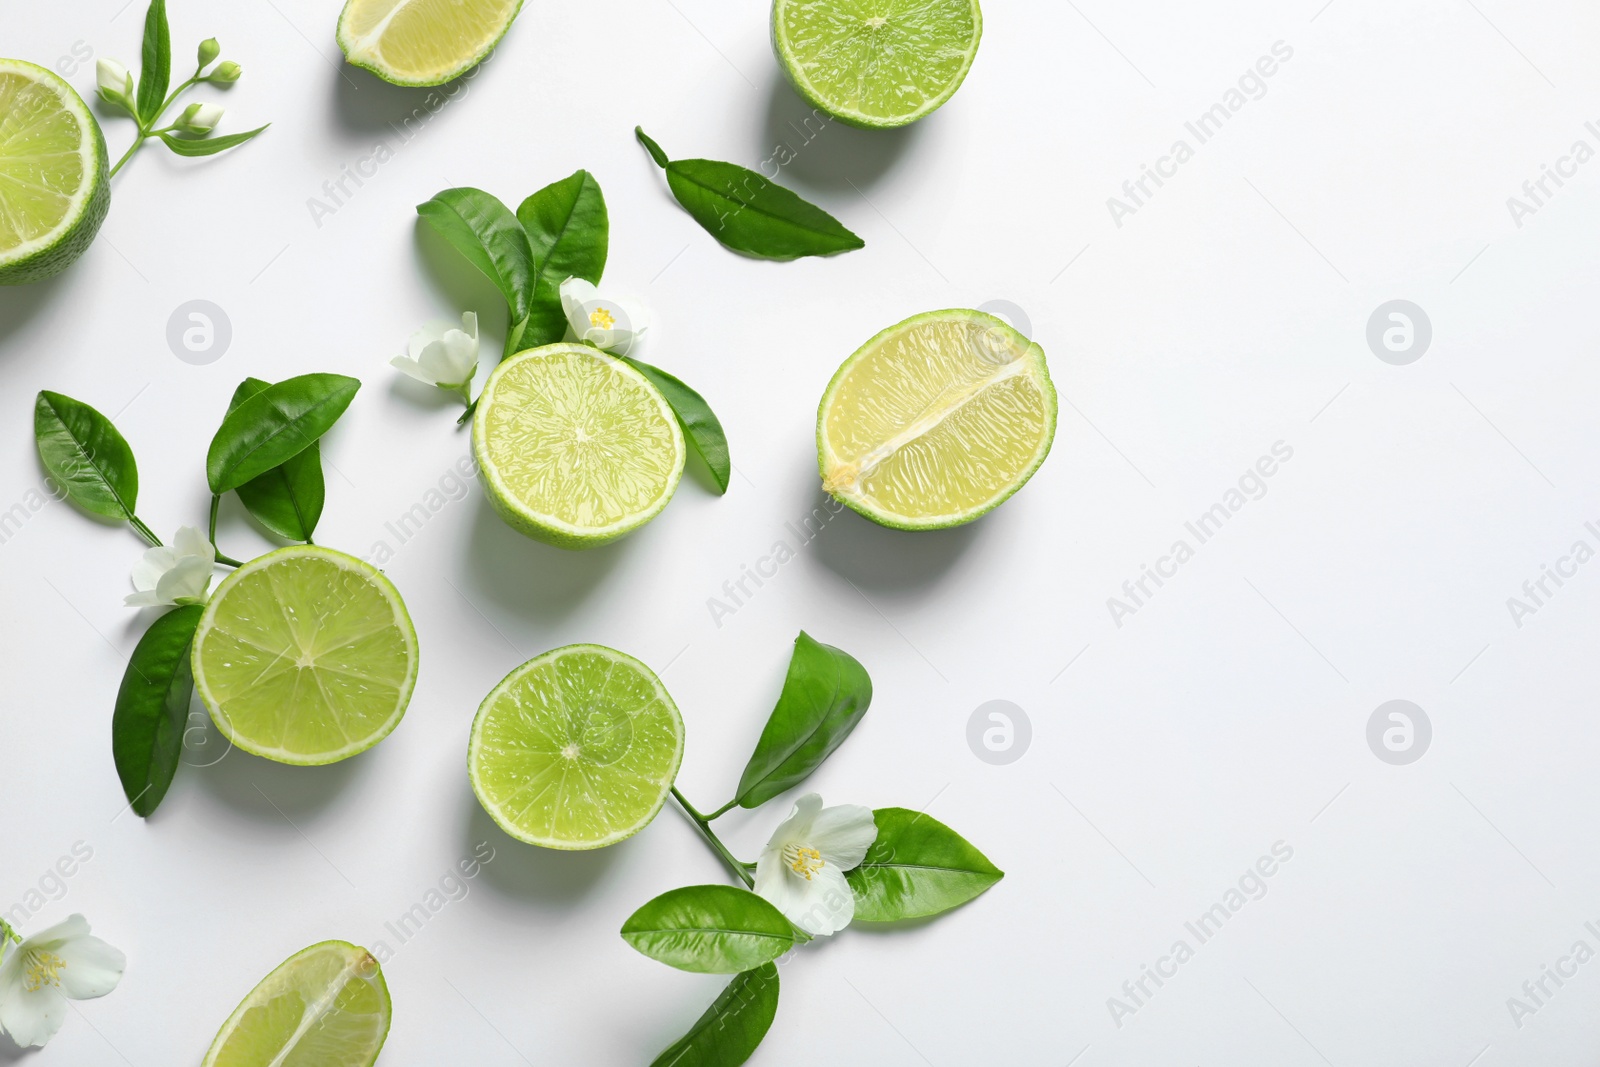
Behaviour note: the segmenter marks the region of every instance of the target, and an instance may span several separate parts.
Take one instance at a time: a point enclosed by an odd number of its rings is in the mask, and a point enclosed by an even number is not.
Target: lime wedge
[[[777,58],[799,94],[814,106],[851,125],[872,128],[897,127],[912,123],[943,105],[958,90],[975,57],[983,26],[978,0],[775,0],[772,11],[772,39]]]
[[[397,590],[379,571],[359,559],[319,546],[301,545],[278,549],[240,567],[220,584],[205,608],[194,639],[192,658],[195,687],[222,734],[245,751],[284,763],[302,765],[330,764],[367,750],[388,735],[403,717],[417,676],[416,633]]]
[[[201,1067],[368,1067],[375,1063],[391,1026],[391,999],[378,962],[366,950],[343,941],[328,941],[309,947],[286,960],[255,987],[221,1027]]]
[[[100,128],[77,93],[58,76],[44,68],[23,61],[0,59],[0,284],[27,284],[57,275],[76,261],[94,240],[110,206],[110,182],[106,147]]]
[[[917,315],[874,336],[839,368],[821,400],[818,422],[819,465],[825,490],[849,507],[883,525],[905,529],[938,529],[972,521],[1000,504],[1026,482],[1048,454],[1055,430],[1057,403],[1042,349],[1000,319],[975,310],[946,310]]]
[[[526,351],[500,363],[484,387],[474,416],[473,449],[491,502],[507,523],[529,536],[563,547],[582,548],[611,541],[653,519],[667,505],[681,477],[686,457],[683,434],[666,400],[637,370],[589,345],[555,344]]]
[[[349,63],[369,70],[390,83],[411,86],[439,85],[457,77],[481,61],[501,39],[522,7],[522,0],[347,0],[337,25],[337,41]]]
[[[530,844],[569,850],[600,848],[626,839],[648,824],[664,804],[680,765],[684,743],[683,723],[675,704],[654,673],[638,660],[609,648],[588,644],[567,646],[540,655],[512,671],[484,700],[473,723],[468,756],[469,776],[478,799],[490,816],[510,835]]]

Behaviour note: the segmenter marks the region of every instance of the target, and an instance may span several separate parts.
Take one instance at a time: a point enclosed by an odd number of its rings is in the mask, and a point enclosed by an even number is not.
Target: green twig
[[[216,562],[236,568],[242,566],[242,562],[224,554],[217,545],[216,531],[221,496],[214,493],[210,510],[208,533],[209,540],[214,551]]]
[[[708,818],[700,814],[674,785],[671,790],[672,795],[698,829],[712,849],[747,888],[753,888],[753,879],[748,871],[753,865],[738,860],[725,846],[710,827]]]
[[[114,177],[136,152],[146,140],[163,132],[169,132],[177,127],[171,126],[158,130],[153,128],[181,93],[201,81],[200,73],[198,69],[196,74],[181,84],[169,94],[156,113],[147,123],[135,117],[138,127],[137,136],[124,154],[110,170],[109,175]]]

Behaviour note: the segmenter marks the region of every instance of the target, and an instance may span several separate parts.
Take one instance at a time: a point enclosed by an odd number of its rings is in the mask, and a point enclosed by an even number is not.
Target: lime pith
[[[469,776],[478,799],[490,816],[510,835],[529,844],[568,850],[600,848],[630,837],[654,818],[670,791],[681,762],[684,743],[683,723],[675,704],[655,674],[633,657],[599,645],[572,645],[550,651],[514,669],[484,700],[473,723],[468,758]]]
[[[300,765],[328,764],[363,752],[390,734],[403,716],[415,683],[418,660],[416,634],[399,593],[383,574],[357,558],[321,546],[299,545],[277,550],[243,565],[220,584],[207,603],[194,639],[192,657],[195,688],[224,737],[245,751],[284,763]]]
[[[996,507],[1025,484],[1050,451],[1056,420],[1056,393],[1049,378],[1042,349],[1000,319],[974,310],[947,310],[917,315],[876,335],[846,361],[832,379],[819,406],[818,431],[819,468],[825,490],[852,509],[881,524],[902,529],[938,529],[972,521]]]
[[[522,0],[346,0],[335,34],[348,63],[369,70],[390,83],[408,86],[430,86],[443,84],[473,68],[496,46],[520,11]]]

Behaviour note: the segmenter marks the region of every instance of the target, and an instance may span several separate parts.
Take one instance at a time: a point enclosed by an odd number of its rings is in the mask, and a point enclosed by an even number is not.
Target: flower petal
[[[442,320],[431,320],[412,334],[408,341],[408,353],[414,360],[420,358],[420,352],[428,345],[442,338],[446,331],[455,328],[453,323]]]
[[[475,342],[479,340],[478,329],[478,319],[476,313],[471,311],[463,312],[462,319],[462,331],[466,334]]]
[[[811,827],[810,844],[820,852],[825,862],[843,871],[852,869],[861,863],[877,835],[872,809],[854,805],[839,805],[823,809]]]
[[[15,971],[0,978],[0,1026],[19,1047],[43,1046],[58,1032],[66,1017],[67,1002],[61,991],[52,984],[31,992],[27,991],[23,970],[19,966]]]
[[[150,591],[155,589],[161,577],[176,564],[177,558],[171,547],[159,546],[147,549],[133,568],[130,574],[130,578],[136,590]]]
[[[187,556],[180,559],[176,565],[162,577],[155,591],[160,603],[175,603],[184,598],[197,598],[203,596],[209,585],[212,575],[213,566],[211,562],[199,557]]]
[[[822,799],[819,794],[811,793],[800,797],[796,802],[790,815],[777,827],[766,846],[767,850],[779,852],[787,845],[795,843],[806,844],[811,826],[822,806]]]
[[[405,356],[397,356],[391,359],[390,364],[407,375],[419,381],[430,385],[435,384],[426,374],[416,360]]]
[[[754,891],[774,906],[795,924],[800,925],[798,917],[805,914],[814,907],[812,888],[816,884],[790,872],[778,854],[764,853],[758,862]]]
[[[792,911],[780,908],[797,926],[814,936],[827,936],[835,933],[850,924],[854,914],[854,895],[841,869],[830,864],[814,872],[809,881],[796,877],[789,880],[805,886],[803,893],[804,906]]]
[[[599,297],[599,292],[593,284],[581,278],[570,277],[561,283],[559,292],[564,313],[575,336],[581,337],[590,326],[586,305]]]
[[[65,965],[60,972],[61,990],[69,999],[80,1000],[93,999],[106,995],[116,988],[126,967],[126,956],[119,950],[97,937],[85,936],[64,943],[54,950]]]

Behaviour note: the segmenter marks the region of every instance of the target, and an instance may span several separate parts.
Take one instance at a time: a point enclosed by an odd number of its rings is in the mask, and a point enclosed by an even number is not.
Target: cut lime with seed
[[[636,369],[588,345],[555,344],[526,351],[500,363],[484,387],[474,417],[473,447],[491,504],[510,525],[531,537],[564,547],[579,548],[606,543],[650,521],[667,505],[680,480],[686,457],[683,433],[664,397]]]
[[[337,41],[349,63],[370,70],[388,82],[410,86],[437,86],[462,74],[481,61],[501,39],[522,7],[522,0],[347,0],[337,25]]]
[[[818,422],[819,465],[825,489],[847,506],[883,525],[905,529],[935,529],[970,522],[997,506],[1024,485],[1049,453],[1056,424],[1056,393],[1048,376],[1043,350],[999,318],[971,310],[946,310],[917,315],[874,336],[839,368],[822,398]]]
[[[392,1005],[378,961],[364,949],[340,940],[314,945],[289,958],[259,983],[242,1002],[219,1031],[201,1067],[368,1067],[375,1063],[390,1028]]]
[[[534,845],[567,850],[600,848],[628,838],[651,821],[663,805],[679,770],[684,744],[683,724],[676,706],[654,672],[627,654],[597,645],[570,645],[538,656],[512,671],[483,701],[473,725],[469,748],[469,774],[475,793],[488,814],[511,836]]]
[[[415,631],[398,592],[383,574],[359,559],[321,546],[302,545],[279,549],[243,565],[221,583],[207,604],[194,639],[192,658],[195,687],[223,735],[245,751],[284,763],[302,765],[330,764],[367,750],[387,736],[403,717],[416,679],[418,657]]]
[[[772,11],[772,44],[783,69],[801,96],[818,108],[851,125],[874,128],[906,126],[940,107],[958,90],[973,61],[981,38],[982,20],[978,0],[775,0]]]
[[[28,62],[0,59],[0,284],[24,284],[40,281],[64,271],[88,249],[106,216],[111,198],[106,145],[97,123],[77,93],[56,74]]]

